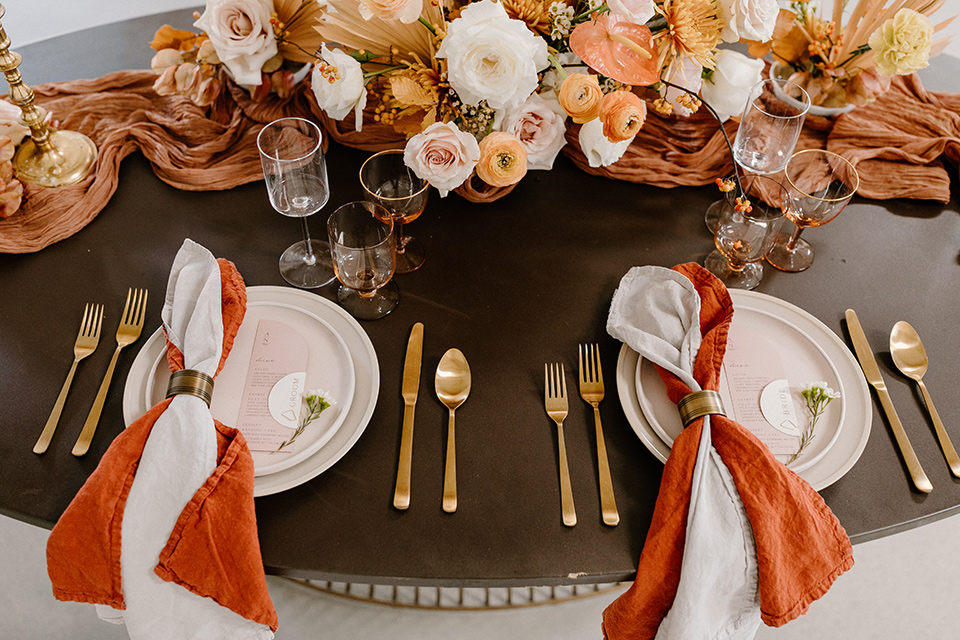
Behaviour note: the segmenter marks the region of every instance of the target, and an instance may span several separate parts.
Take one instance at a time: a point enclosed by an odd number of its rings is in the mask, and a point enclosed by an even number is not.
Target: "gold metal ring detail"
[[[677,405],[684,428],[697,419],[709,415],[726,415],[719,392],[710,390],[701,390],[686,395]]]
[[[183,369],[172,373],[167,387],[166,398],[181,394],[191,395],[202,399],[208,407],[210,406],[214,384],[213,378],[205,373],[197,370]]]

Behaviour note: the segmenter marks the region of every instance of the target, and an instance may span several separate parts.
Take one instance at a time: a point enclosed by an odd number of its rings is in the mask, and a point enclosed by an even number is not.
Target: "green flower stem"
[[[566,80],[569,74],[564,70],[562,65],[558,59],[552,53],[548,52],[548,59],[557,71],[562,81]]]
[[[424,18],[422,16],[418,18],[418,21],[422,24],[434,35],[436,35],[436,31],[434,27]]]

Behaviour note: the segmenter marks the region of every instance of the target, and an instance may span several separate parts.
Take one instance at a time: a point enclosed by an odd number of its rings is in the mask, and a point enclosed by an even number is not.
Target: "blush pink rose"
[[[417,175],[437,188],[442,198],[450,191],[463,184],[473,172],[480,158],[479,144],[472,135],[462,132],[453,123],[434,123],[408,141],[404,150],[404,161]]]
[[[423,9],[423,0],[359,0],[360,15],[367,21],[375,17],[384,20],[398,20],[403,23],[407,24],[415,22],[419,19]]]

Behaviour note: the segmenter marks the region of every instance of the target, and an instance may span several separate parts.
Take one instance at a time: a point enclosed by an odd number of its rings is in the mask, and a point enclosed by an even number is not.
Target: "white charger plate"
[[[809,313],[785,301],[753,291],[730,290],[735,309],[746,306],[784,319],[804,333],[821,348],[835,368],[844,390],[844,424],[833,444],[820,459],[798,473],[816,490],[822,490],[840,479],[855,465],[868,441],[872,422],[872,407],[868,388],[859,365],[842,340],[825,325]],[[629,423],[643,444],[663,463],[669,456],[671,447],[658,436],[643,413],[638,400],[636,380],[639,355],[624,343],[618,359],[616,380],[619,400]]]
[[[247,288],[248,307],[255,309],[272,306],[288,319],[299,318],[298,322],[314,323],[314,332],[318,330],[317,320],[338,338],[346,350],[352,373],[352,391],[342,404],[343,410],[336,415],[340,425],[315,451],[285,468],[255,478],[254,495],[261,496],[287,490],[315,477],[336,463],[356,443],[371,418],[379,392],[379,365],[373,345],[359,323],[339,306],[323,297],[297,289],[267,286]],[[155,335],[144,345],[131,367],[124,389],[123,412],[126,425],[131,424],[148,409],[147,392],[148,385],[165,390],[165,382],[158,385],[156,380],[158,359],[165,370],[162,354],[166,349],[161,335],[154,343]],[[217,379],[214,394],[223,393],[229,386],[238,397],[244,381],[249,355],[249,350],[244,357],[230,362],[236,353],[232,351],[223,370]],[[224,384],[224,375],[230,365],[242,369],[239,386]],[[235,344],[240,345],[241,333],[256,333],[256,321],[248,324],[245,317]],[[227,424],[232,423],[215,413],[216,418]],[[272,455],[256,452],[253,457]],[[251,320],[259,313],[249,315]]]
[[[830,358],[818,342],[779,313],[774,314],[757,306],[755,297],[734,295],[735,310],[727,345],[736,339],[741,346],[758,335],[765,339],[764,356],[779,360],[783,366],[783,375],[793,391],[794,406],[802,427],[809,416],[799,392],[804,384],[813,381],[825,381],[827,385],[841,393],[841,398],[829,404],[817,422],[815,436],[799,456],[788,466],[797,473],[819,461],[835,443],[845,422],[847,388]],[[641,357],[638,363],[635,382],[641,411],[655,433],[670,447],[682,431],[683,427],[676,405],[670,401],[663,383],[654,364]],[[725,375],[721,374],[719,391],[731,418],[737,419],[729,400],[730,394]],[[777,456],[783,463],[788,463],[791,454]],[[725,366],[731,362],[731,352],[727,351]],[[758,387],[755,391],[758,404],[762,389]]]

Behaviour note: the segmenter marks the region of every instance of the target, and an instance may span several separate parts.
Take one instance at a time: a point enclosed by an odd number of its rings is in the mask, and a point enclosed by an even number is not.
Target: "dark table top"
[[[604,332],[608,304],[621,276],[632,266],[701,261],[713,246],[702,213],[718,193],[711,187],[668,190],[586,176],[561,156],[552,172],[532,172],[509,196],[487,205],[433,195],[425,214],[408,228],[426,244],[428,260],[420,271],[397,277],[403,298],[386,319],[363,323],[380,359],[381,388],[373,418],[360,440],[333,468],[297,488],[256,500],[263,560],[270,573],[361,582],[486,586],[615,581],[632,577],[652,514],[663,466],[638,440],[619,406],[613,383],[620,344]],[[83,231],[36,254],[0,256],[0,514],[51,528],[122,428],[121,386],[142,342],[123,351],[91,452],[80,460],[70,452],[113,349],[102,348],[81,364],[52,446],[42,457],[31,452],[63,381],[83,304],[94,299],[117,307],[131,285],[151,290],[145,335],[159,326],[161,301],[173,257],[185,236],[234,261],[249,285],[284,285],[277,271],[277,256],[300,235],[299,224],[273,212],[261,182],[222,192],[181,192],[157,180],[142,156],[134,153],[121,166],[118,190],[103,212]],[[768,269],[759,291],[796,303],[846,339],[843,310],[856,308],[915,449],[935,488],[928,496],[914,492],[877,402],[869,441],[857,466],[821,493],[856,543],[907,529],[960,511],[960,481],[951,477],[914,384],[896,372],[886,351],[889,329],[904,318],[920,331],[932,360],[926,381],[949,432],[960,444],[960,399],[952,373],[960,355],[960,223],[956,198],[949,204],[901,200],[880,202],[857,199],[830,225],[804,235],[815,245],[816,263],[807,273],[785,274]],[[609,391],[601,409],[622,524],[611,529],[600,522],[592,415],[572,390],[565,435],[579,522],[573,529],[561,525],[555,427],[543,411],[543,363],[564,362],[572,388],[578,342],[599,342]],[[176,12],[93,29],[20,48],[27,84],[93,77],[118,69],[147,67],[152,52],[146,44],[162,23],[189,28],[189,12]],[[446,412],[432,391],[432,373],[449,347],[460,347],[470,362],[474,381],[471,396],[458,412],[459,509],[454,515],[441,512]],[[425,323],[423,375],[416,417],[411,508],[403,513],[392,508],[402,412],[400,381],[407,335],[416,321]],[[327,155],[333,195],[326,211],[361,196],[356,171],[367,153],[333,145]],[[957,89],[947,61],[936,61],[922,76],[934,90]],[[323,232],[323,213],[310,220],[315,235]],[[315,293],[335,300],[332,284]]]

